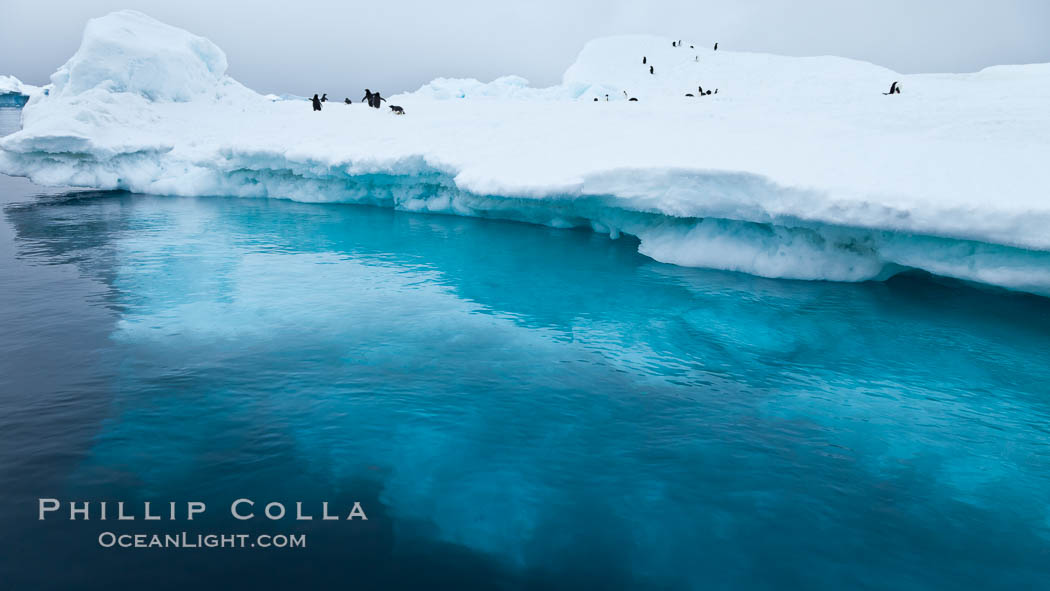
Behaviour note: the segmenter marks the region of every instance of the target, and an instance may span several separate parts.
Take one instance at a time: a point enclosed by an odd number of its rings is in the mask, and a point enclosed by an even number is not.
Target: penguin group
[[[386,102],[386,99],[381,96],[380,92],[374,92],[366,88],[364,97],[362,98],[362,102],[373,108],[379,109],[382,102]],[[312,104],[313,111],[322,111],[322,103],[328,102],[328,98],[326,92],[319,96],[315,93],[311,99],[309,99]],[[391,111],[395,114],[402,115],[406,113],[401,106],[395,105],[390,105]],[[354,103],[349,97],[345,97],[343,102],[348,106]]]
[[[361,100],[369,105],[368,106],[378,109],[381,107],[381,102],[385,102],[387,99],[382,98],[380,92],[377,91],[373,93],[369,89],[365,88],[365,95]]]
[[[641,61],[644,66],[648,66],[650,75],[655,75],[655,66],[649,63],[647,55],[643,55]],[[705,91],[700,87],[698,87],[699,96],[709,96],[718,93],[718,89]],[[683,42],[680,40],[672,40],[672,47],[684,47]],[[629,96],[626,91],[623,91],[628,101],[637,102],[638,99]],[[698,96],[691,93],[686,93],[685,97],[693,97]],[[719,43],[715,42],[713,51],[717,51]],[[595,96],[591,102],[599,102],[599,98]],[[699,62],[699,57],[698,55],[694,57],[694,62]],[[695,45],[689,45],[689,49],[695,49]],[[605,101],[609,100],[608,95],[605,95]]]

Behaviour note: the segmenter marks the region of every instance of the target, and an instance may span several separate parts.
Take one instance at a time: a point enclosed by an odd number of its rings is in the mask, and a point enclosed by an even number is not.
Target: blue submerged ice
[[[251,522],[246,527],[309,532],[309,561],[292,554],[189,554],[191,570],[163,571],[166,580],[187,582],[191,572],[226,585],[353,581],[363,587],[508,588],[839,589],[1032,588],[1050,576],[1049,444],[1050,300],[907,273],[882,282],[842,283],[777,280],[659,263],[638,253],[636,241],[520,223],[399,212],[384,208],[229,198],[152,197],[132,194],[79,192],[5,206],[18,259],[6,262],[2,303],[5,390],[32,394],[40,418],[0,412],[27,436],[65,424],[56,435],[11,446],[9,495],[29,482],[60,494],[132,501],[202,498],[219,517],[199,527],[231,529],[220,517],[235,497],[308,503],[362,501],[369,524]],[[150,553],[100,553],[90,529],[49,532],[32,521],[23,530],[24,562],[63,560],[130,585],[158,575]],[[46,387],[29,378],[29,367],[47,374]],[[63,465],[46,488],[41,478]],[[30,553],[51,538],[51,551]]]

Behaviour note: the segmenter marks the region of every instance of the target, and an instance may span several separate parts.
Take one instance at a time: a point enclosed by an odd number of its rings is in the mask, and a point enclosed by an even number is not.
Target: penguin
[[[373,104],[374,108],[379,109],[381,106],[381,101],[386,101],[386,99],[382,98],[378,91],[373,94]]]
[[[654,74],[654,70],[653,66],[650,66],[650,74]]]
[[[674,41],[672,41],[672,47],[675,47],[676,46],[676,42]]]
[[[718,94],[718,89],[716,88],[714,92],[714,94]]]
[[[406,113],[405,112],[401,106],[395,105],[390,105],[389,107],[394,114],[399,115],[403,115]]]
[[[643,56],[643,60],[642,61],[643,65],[647,64],[647,60],[646,56]]]
[[[698,86],[698,91],[701,96],[705,95],[704,94],[704,90],[703,92],[702,86]]]
[[[607,94],[605,94],[605,101],[608,102],[609,100],[609,95]]]
[[[321,102],[317,94],[315,93],[311,100],[312,101],[313,111],[321,111],[322,107]]]
[[[321,103],[326,102],[328,101],[326,92],[324,93],[320,99]]]
[[[628,99],[630,103],[631,102],[638,102],[638,99],[633,97]]]
[[[691,93],[686,93],[685,96],[688,97],[693,97],[695,96]]]
[[[348,105],[352,104],[352,101],[348,97],[344,99],[344,103]]]
[[[699,55],[695,56],[694,60],[695,62],[699,62],[699,57],[697,56]]]
[[[708,90],[707,92],[706,90],[706,95],[708,95],[708,96],[712,95],[712,91]]]
[[[692,45],[688,46],[692,49],[696,48]]]
[[[717,51],[718,49],[718,43],[716,42],[714,46],[714,49],[712,50]]]
[[[678,40],[677,45],[679,47],[683,46],[682,45],[682,41],[680,40]]]
[[[898,94],[900,91],[898,87],[898,82],[896,81],[894,82],[893,82],[889,91],[889,92],[884,93],[882,94],[887,95]]]
[[[373,107],[373,94],[370,90],[366,88],[364,97],[361,100],[366,103],[369,107]]]
[[[596,96],[593,100],[594,102],[598,102],[599,99]]]

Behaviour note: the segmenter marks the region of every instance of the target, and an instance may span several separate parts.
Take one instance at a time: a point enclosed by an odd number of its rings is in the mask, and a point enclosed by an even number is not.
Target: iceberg
[[[6,75],[0,75],[0,107],[20,107],[24,106],[31,96],[37,93],[41,92],[42,88],[23,83],[17,77]]]
[[[226,75],[226,55],[210,41],[133,11],[120,11],[88,22],[80,49],[23,108],[23,129],[0,140],[0,171],[37,182],[170,195],[215,195],[371,204],[413,211],[498,218],[637,237],[641,253],[666,263],[730,270],[777,278],[846,281],[878,280],[911,269],[1050,297],[1050,68],[1050,64],[996,66],[976,73],[903,75],[869,63],[829,56],[802,58],[672,46],[669,37],[617,36],[587,42],[558,85],[534,89],[522,77],[506,76],[487,83],[470,79],[436,79],[418,90],[388,98],[408,112],[403,118],[359,104],[327,103],[322,112],[313,112],[307,103],[256,93]],[[903,94],[883,95],[898,80]],[[719,93],[696,97],[699,86]]]

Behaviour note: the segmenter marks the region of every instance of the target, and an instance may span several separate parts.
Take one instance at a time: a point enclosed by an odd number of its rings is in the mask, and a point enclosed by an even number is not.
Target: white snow
[[[0,172],[31,177],[35,182],[182,195],[221,194],[317,201],[366,202],[411,210],[506,218],[564,227],[587,226],[614,236],[625,233],[639,237],[641,252],[663,262],[740,271],[773,277],[854,281],[881,278],[908,267],[1050,296],[1050,64],[993,67],[974,74],[901,75],[871,64],[834,57],[797,58],[718,50],[697,39],[672,48],[670,39],[631,35],[588,42],[557,87],[532,89],[521,77],[508,76],[492,81],[437,79],[413,93],[389,97],[382,110],[332,101],[316,114],[307,102],[260,96],[225,75],[226,56],[211,42],[128,10],[90,21],[79,51],[53,75],[51,93],[34,97],[23,111],[23,130],[0,140]],[[884,96],[892,81],[900,81],[901,95]],[[392,116],[388,105],[404,106],[407,116]],[[719,94],[696,98],[698,84]]]

